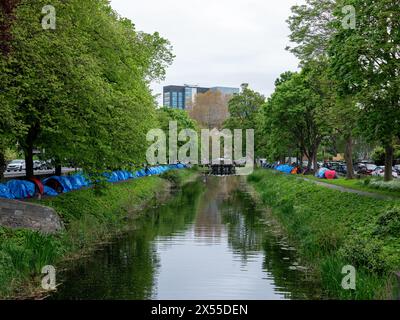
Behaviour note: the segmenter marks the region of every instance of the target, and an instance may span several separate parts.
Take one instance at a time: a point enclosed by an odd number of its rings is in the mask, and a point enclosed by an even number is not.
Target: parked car
[[[12,160],[7,166],[6,171],[8,172],[12,172],[12,171],[16,172],[17,171],[21,171],[26,170],[25,160]]]
[[[44,170],[42,169],[42,165],[41,161],[38,160],[34,160],[33,163],[33,169],[36,170]]]
[[[341,164],[337,167],[336,171],[341,174],[346,175],[347,173],[347,165],[343,164]]]
[[[369,164],[363,163],[359,164],[358,165],[357,174],[370,175],[377,169],[377,166],[375,164],[367,163]]]
[[[375,176],[384,177],[385,171],[385,167],[383,166],[379,166],[372,172],[372,176]],[[393,169],[392,174],[393,178],[398,178],[398,173],[394,170]]]

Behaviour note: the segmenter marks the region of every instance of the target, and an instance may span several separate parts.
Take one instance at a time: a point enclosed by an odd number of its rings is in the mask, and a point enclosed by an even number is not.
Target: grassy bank
[[[40,287],[40,275],[42,267],[46,265],[63,265],[67,260],[77,258],[89,252],[101,243],[108,240],[118,233],[125,231],[128,227],[127,219],[137,217],[144,208],[154,201],[164,201],[172,182],[179,186],[195,174],[192,170],[170,171],[166,177],[149,177],[111,185],[100,195],[96,193],[92,189],[82,190],[42,200],[40,204],[52,207],[58,212],[65,224],[66,228],[64,232],[56,235],[44,235],[37,232],[0,228],[0,298],[23,296],[36,296]]]
[[[248,178],[260,195],[264,204],[272,209],[273,214],[280,222],[306,262],[314,269],[328,295],[334,298],[349,299],[392,299],[395,286],[393,271],[400,271],[400,200],[378,200],[349,193],[344,193],[301,180],[293,176],[284,175],[268,170],[258,170]],[[345,275],[341,273],[345,265],[351,265],[357,268],[356,290],[344,290],[341,285],[342,280]]]

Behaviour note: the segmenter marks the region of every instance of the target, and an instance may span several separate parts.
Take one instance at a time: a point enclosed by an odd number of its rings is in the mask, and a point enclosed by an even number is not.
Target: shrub
[[[378,217],[377,224],[374,234],[382,236],[398,236],[400,233],[400,208],[393,208],[393,209],[386,212]]]
[[[392,191],[400,191],[400,182],[399,180],[395,180],[388,182],[383,181],[379,180],[374,180],[369,183],[370,188],[371,187],[377,189]]]
[[[376,238],[368,239],[363,238],[358,236],[355,236],[350,238],[345,242],[343,247],[339,251],[343,257],[345,261],[347,261],[356,267],[363,267],[373,272],[381,274],[388,269],[384,261],[382,249],[383,243]]]

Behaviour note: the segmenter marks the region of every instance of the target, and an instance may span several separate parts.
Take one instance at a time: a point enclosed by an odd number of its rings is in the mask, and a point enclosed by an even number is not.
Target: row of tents
[[[17,199],[19,200],[33,198],[37,194],[52,196],[56,196],[62,193],[67,193],[76,190],[91,186],[91,181],[82,173],[75,173],[77,174],[66,176],[54,176],[41,180],[34,178],[30,180],[11,180],[4,184],[0,184],[0,198],[11,199]],[[152,175],[158,175],[171,170],[183,169],[187,167],[182,164],[176,164],[174,165],[170,165],[151,167],[134,172],[126,171],[116,171],[103,173],[103,177],[105,177],[109,183],[115,183]]]
[[[324,179],[332,180],[338,178],[337,174],[335,170],[330,170],[326,168],[320,168],[316,174],[315,175],[317,178]],[[280,172],[290,174],[298,174],[298,169],[299,168],[288,165],[278,165],[274,167],[274,169]]]

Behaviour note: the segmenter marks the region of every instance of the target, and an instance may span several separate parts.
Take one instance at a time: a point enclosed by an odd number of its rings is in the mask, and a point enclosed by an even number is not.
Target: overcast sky
[[[273,92],[275,79],[283,72],[298,69],[298,60],[284,48],[289,44],[289,30],[285,21],[290,14],[290,7],[304,2],[300,0],[119,0],[111,0],[112,7],[122,16],[131,19],[135,24],[137,29],[149,33],[157,31],[171,42],[176,57],[173,65],[168,68],[165,82],[152,84],[154,94],[162,93],[162,85],[173,85],[194,84],[202,86],[228,86],[239,87],[241,83],[249,83],[251,88],[268,96]]]

